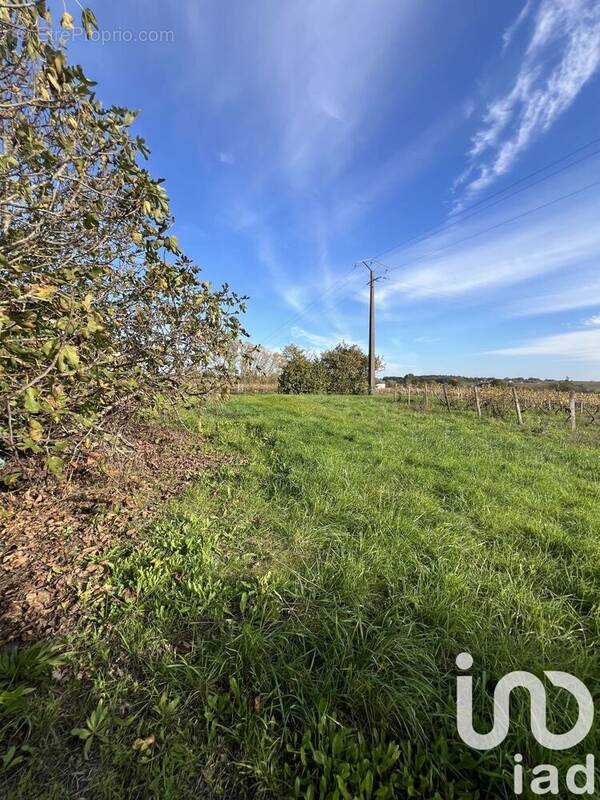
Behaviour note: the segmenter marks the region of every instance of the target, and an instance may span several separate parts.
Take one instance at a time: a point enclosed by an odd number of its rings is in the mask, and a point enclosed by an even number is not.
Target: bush
[[[322,364],[318,361],[301,354],[290,358],[284,366],[278,379],[279,391],[288,394],[323,393],[326,389],[326,376]]]
[[[225,387],[230,377],[230,347],[243,333],[238,314],[244,310],[243,300],[224,286],[216,292],[200,277],[199,270],[184,256],[170,230],[173,220],[162,182],[153,178],[139,162],[149,154],[145,142],[129,132],[136,115],[122,107],[102,108],[80,67],[68,65],[64,50],[51,35],[52,21],[45,1],[3,7],[0,14],[0,301],[0,465],[25,453],[44,455],[48,469],[61,475],[66,457],[83,442],[101,436],[111,416],[122,417],[157,396],[183,392],[198,394]],[[89,36],[97,25],[91,10],[84,10],[82,24]],[[62,27],[73,28],[73,18],[65,11]],[[19,472],[3,473],[8,482]]]
[[[342,342],[333,349],[322,353],[320,359],[311,359],[299,348],[294,345],[288,345],[282,352],[284,366],[279,379],[279,391],[285,393],[318,393],[325,392],[339,394],[361,394],[368,390],[368,357],[357,345],[348,345]],[[381,369],[383,365],[380,359],[376,359],[376,369]]]
[[[355,345],[348,345],[341,343],[333,349],[323,353],[321,359],[327,378],[327,389],[329,393],[346,394],[358,394],[366,392],[368,388],[368,357]]]

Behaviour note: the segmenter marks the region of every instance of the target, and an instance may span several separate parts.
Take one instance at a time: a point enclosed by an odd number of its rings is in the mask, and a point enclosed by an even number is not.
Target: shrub
[[[278,383],[280,392],[289,394],[318,393],[326,392],[326,376],[322,364],[318,361],[301,354],[290,358],[284,366],[279,377]]]
[[[348,345],[341,343],[331,350],[324,352],[320,358],[327,377],[327,390],[332,393],[347,394],[357,394],[365,392],[368,387],[368,357],[355,345]]]
[[[339,394],[361,394],[368,390],[368,357],[357,345],[348,345],[342,342],[333,349],[322,353],[319,359],[308,357],[301,349],[294,345],[288,345],[282,352],[283,367],[279,380],[279,391],[285,393],[316,393],[325,392]],[[382,360],[376,358],[376,369],[381,369],[383,365]]]

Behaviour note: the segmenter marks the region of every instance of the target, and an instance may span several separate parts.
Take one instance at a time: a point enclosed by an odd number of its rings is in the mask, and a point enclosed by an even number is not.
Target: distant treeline
[[[409,373],[403,376],[384,376],[383,381],[389,386],[396,384],[410,384],[429,383],[448,384],[456,386],[461,384],[472,385],[490,385],[499,386],[511,384],[526,385],[535,388],[563,391],[590,392],[600,392],[600,381],[573,381],[567,377],[562,380],[545,379],[533,377],[507,377],[503,378],[491,377],[472,377],[457,375],[441,375],[437,374],[423,375],[416,375]]]

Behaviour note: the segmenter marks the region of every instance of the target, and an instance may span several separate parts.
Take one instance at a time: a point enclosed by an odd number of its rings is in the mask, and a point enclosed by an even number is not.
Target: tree
[[[310,393],[323,392],[343,394],[358,394],[366,391],[368,387],[368,357],[358,346],[342,343],[333,349],[322,353],[320,359],[308,357],[303,350],[295,345],[288,345],[282,352],[284,363],[279,380],[280,391],[284,393]],[[383,365],[381,359],[376,358],[376,369],[382,369]]]
[[[170,229],[173,221],[165,188],[139,163],[149,152],[144,141],[129,131],[136,115],[123,107],[102,108],[80,66],[69,66],[63,45],[52,36],[52,20],[45,0],[29,3],[0,2],[0,452],[12,457],[25,453],[44,454],[48,468],[60,474],[66,455],[81,442],[101,433],[112,416],[128,414],[160,393],[169,396],[179,392],[201,394],[225,387],[230,379],[230,344],[245,335],[239,319],[245,303],[225,285],[216,292],[180,249]],[[89,37],[96,26],[95,16],[86,8],[81,22]],[[61,21],[65,29],[73,28],[73,18],[66,10]]]
[[[279,379],[279,391],[286,394],[321,393],[326,391],[326,375],[321,362],[315,359],[311,359],[302,353],[288,359],[282,369]]]
[[[281,352],[281,358],[283,364],[297,358],[301,357],[305,355],[305,351],[297,345],[293,344],[287,344]]]
[[[242,342],[238,342],[236,349],[236,369],[239,380],[245,384],[251,383],[255,384],[272,385],[276,383],[282,367],[283,361],[282,355],[278,351],[270,350],[264,347]]]
[[[557,382],[556,385],[557,390],[563,392],[569,392],[574,390],[575,386],[568,376],[565,379]]]
[[[345,394],[358,394],[366,391],[368,387],[368,357],[357,345],[349,345],[343,342],[333,349],[323,353],[321,359],[327,378],[327,391],[332,393]],[[380,368],[380,362],[377,358],[377,368]]]

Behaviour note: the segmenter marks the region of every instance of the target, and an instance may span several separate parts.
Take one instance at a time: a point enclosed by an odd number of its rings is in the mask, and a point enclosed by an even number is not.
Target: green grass
[[[142,544],[111,554],[110,590],[84,631],[74,639],[62,682],[30,674],[32,693],[0,715],[0,732],[20,760],[0,773],[10,797],[31,798],[392,797],[440,798],[511,797],[512,753],[521,752],[529,765],[544,761],[563,766],[600,748],[595,727],[577,753],[541,753],[529,731],[526,698],[514,704],[511,733],[504,746],[483,755],[472,752],[457,739],[454,716],[455,656],[467,649],[475,660],[477,706],[485,729],[494,681],[512,669],[569,671],[598,693],[600,673],[596,654],[600,617],[600,471],[594,434],[531,427],[521,430],[509,422],[411,411],[384,398],[245,396],[187,417],[203,428],[211,449],[236,457],[216,473],[206,475],[147,532]],[[549,690],[549,728],[565,729],[574,709]],[[14,668],[4,677],[0,663],[0,689],[14,687]]]

